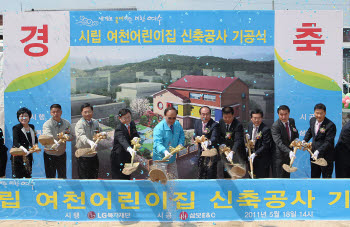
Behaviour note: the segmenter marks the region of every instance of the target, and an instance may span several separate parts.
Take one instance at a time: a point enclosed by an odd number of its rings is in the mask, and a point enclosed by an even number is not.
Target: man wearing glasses
[[[203,134],[208,140],[203,143],[209,149],[214,148],[218,149],[219,137],[219,127],[218,123],[214,121],[211,117],[211,110],[208,106],[204,106],[199,109],[200,119],[195,121],[194,128],[194,137],[195,139],[198,135],[200,138]],[[199,169],[198,176],[199,179],[217,179],[217,163],[220,158],[219,154],[215,156],[210,157],[206,157],[202,156],[202,148],[199,144],[198,153],[198,165]]]
[[[177,110],[173,107],[169,107],[165,109],[164,114],[165,118],[160,122],[156,126],[153,131],[153,137],[154,141],[153,148],[153,160],[162,160],[165,156],[170,155],[169,148],[170,146],[174,148],[181,144],[184,147],[185,138],[183,129],[180,123],[176,120],[177,114]],[[178,179],[178,174],[176,162],[176,155],[171,155],[169,162],[161,163],[155,163],[155,165],[162,169],[164,167],[167,173],[169,179]]]

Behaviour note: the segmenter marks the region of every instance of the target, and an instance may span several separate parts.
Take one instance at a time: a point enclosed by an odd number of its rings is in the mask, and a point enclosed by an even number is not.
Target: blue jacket
[[[153,147],[153,160],[160,160],[164,158],[164,151],[167,150],[170,152],[169,147],[170,145],[174,148],[180,144],[184,146],[185,138],[183,129],[181,125],[178,121],[177,122],[176,120],[173,126],[173,132],[167,124],[164,118],[160,123],[157,124],[153,131],[153,138],[154,142]],[[173,155],[168,163],[172,163],[176,160],[176,155]]]

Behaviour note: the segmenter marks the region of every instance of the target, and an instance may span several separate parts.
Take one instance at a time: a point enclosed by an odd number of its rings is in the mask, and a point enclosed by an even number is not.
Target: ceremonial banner
[[[1,219],[9,219],[13,220],[22,219],[60,221],[154,221],[166,222],[181,221],[187,222],[192,221],[200,222],[205,221],[240,221],[263,220],[350,220],[348,213],[349,205],[349,191],[347,187],[348,180],[327,180],[327,184],[322,180],[290,180],[286,179],[246,180],[206,180],[180,180],[170,181],[165,185],[148,181],[109,181],[87,180],[82,181],[72,180],[47,180],[43,179],[25,180],[13,180],[9,179],[0,181],[1,185],[0,198],[1,204]]]
[[[128,108],[132,111],[141,139],[141,148],[134,159],[141,165],[131,176],[134,180],[128,181],[23,179],[19,180],[1,180],[0,200],[3,208],[0,219],[23,219],[79,221],[99,220],[104,221],[206,221],[261,220],[350,219],[345,215],[349,205],[349,193],[346,180],[280,180],[272,179],[250,180],[181,180],[170,181],[165,185],[141,179],[147,179],[152,161],[153,139],[153,129],[163,117],[164,109],[171,106],[178,110],[177,119],[185,130],[185,149],[177,154],[179,179],[192,179],[197,177],[196,148],[192,143],[194,121],[200,118],[199,113],[200,106],[210,106],[213,120],[218,121],[222,118],[221,108],[228,106],[233,108],[237,119],[246,127],[250,119],[250,111],[258,108],[264,111],[264,122],[270,127],[278,117],[276,111],[279,105],[288,105],[302,139],[305,134],[315,104],[321,102],[327,106],[327,117],[335,123],[339,134],[341,127],[341,89],[342,69],[341,62],[342,13],[338,11],[202,11],[73,11],[69,12],[44,12],[4,13],[4,64],[3,68],[5,108],[5,132],[6,146],[12,148],[12,127],[19,123],[15,112],[21,107],[28,107],[33,113],[32,121],[39,137],[44,122],[50,118],[50,104],[61,103],[64,118],[72,122],[72,128],[81,117],[80,107],[85,102],[94,106],[94,118],[98,120],[103,131],[107,132],[107,138],[98,144],[99,179],[111,179],[111,152],[119,109]],[[304,151],[298,151],[295,163],[299,170],[291,175],[295,178],[310,178],[309,155]],[[74,139],[67,147],[67,178],[78,178]],[[33,178],[45,178],[43,153],[34,154]],[[6,176],[11,177],[11,162],[8,160]],[[218,173],[218,178],[223,178],[223,168]]]
[[[296,119],[296,125],[301,141],[310,126],[309,119],[313,117],[315,104],[322,103],[326,105],[327,109],[327,113],[326,117],[332,120],[335,124],[337,128],[336,139],[339,136],[342,125],[341,121],[342,111],[341,99],[342,97],[342,80],[343,76],[342,67],[342,37],[343,17],[341,11],[311,11],[314,13],[307,13],[299,11],[276,11],[275,20],[275,110],[281,105],[288,105],[291,109],[290,117]],[[310,156],[308,152],[302,151],[298,151],[297,158],[294,163],[298,170],[290,176],[292,177],[311,177],[310,173]],[[275,120],[279,116],[275,113]]]
[[[9,12],[4,14],[4,57],[3,74],[5,91],[4,93],[5,115],[5,139],[7,148],[11,148],[13,142],[12,131],[12,127],[19,123],[16,114],[17,110],[22,107],[28,107],[32,112],[33,116],[29,123],[34,125],[36,130],[37,136],[41,135],[44,122],[51,118],[50,113],[50,106],[55,103],[59,103],[62,107],[63,111],[62,117],[70,121],[70,71],[69,52],[70,48],[69,39],[69,12],[49,12],[13,13]],[[34,156],[33,173],[33,177],[45,177],[45,173],[42,153],[36,154],[35,152]],[[67,154],[68,165],[67,174],[71,176],[71,169],[70,148],[68,145]],[[12,177],[11,170],[11,162],[9,161],[7,166],[6,177]]]

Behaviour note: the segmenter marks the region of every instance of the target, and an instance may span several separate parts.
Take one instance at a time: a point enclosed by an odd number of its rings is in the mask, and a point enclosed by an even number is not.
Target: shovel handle
[[[135,154],[134,151],[131,157],[131,166],[133,166],[134,156],[135,158]]]
[[[312,151],[310,149],[306,149],[312,157],[313,154]]]

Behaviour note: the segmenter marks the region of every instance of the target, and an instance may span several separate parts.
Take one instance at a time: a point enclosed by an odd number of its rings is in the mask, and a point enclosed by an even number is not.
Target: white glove
[[[97,146],[97,144],[90,140],[87,141],[89,145],[90,145],[92,150],[95,150]]]
[[[59,147],[60,143],[57,142],[59,141],[54,140],[55,144],[53,145],[52,145],[51,149],[54,150],[55,150]]]
[[[252,154],[251,155],[248,159],[249,160],[251,160],[253,164],[254,159],[256,156],[256,154],[254,153]]]
[[[203,144],[205,147],[208,147],[209,143],[209,141],[204,141]]]
[[[247,154],[249,152],[248,148],[245,148]]]
[[[302,140],[302,146],[306,146],[307,142],[304,140]]]
[[[290,151],[289,154],[290,159],[293,159],[291,158],[296,157],[293,151]]]
[[[136,155],[136,151],[130,147],[128,147],[127,150],[129,152],[131,156],[135,153]]]
[[[223,148],[227,145],[223,144],[222,144],[218,147],[221,148]]]
[[[27,156],[31,153],[25,148],[26,147],[20,146],[20,150],[21,148],[23,152],[24,151],[26,154],[25,156]]]
[[[228,161],[232,161],[234,152],[232,150],[227,156],[226,158]]]
[[[104,136],[108,134],[106,132],[102,132],[101,131],[100,135]]]
[[[166,149],[164,152],[164,157],[169,156],[167,155],[171,155],[169,157],[170,159],[173,155],[172,156]]]
[[[319,152],[317,149],[311,157],[312,158],[315,160],[317,160],[318,154],[319,156]]]

